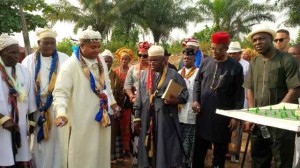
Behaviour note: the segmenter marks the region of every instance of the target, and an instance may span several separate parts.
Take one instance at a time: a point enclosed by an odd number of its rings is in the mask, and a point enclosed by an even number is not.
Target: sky
[[[211,26],[211,23],[202,23],[198,24],[192,23],[188,23],[187,30],[185,33],[183,30],[177,29],[172,30],[170,34],[170,41],[182,40],[183,39],[188,37],[192,37],[192,35],[196,32],[201,31],[204,27],[206,25]],[[75,39],[77,39],[77,35],[73,33],[74,23],[68,22],[57,22],[53,27],[52,29],[57,32],[58,36],[57,35],[57,40],[58,42],[62,40],[63,38],[67,37],[71,37]],[[276,13],[276,23],[268,22],[264,22],[267,24],[273,29],[276,30],[283,28],[289,31],[290,33],[291,39],[294,40],[297,38],[297,34],[299,29],[299,27],[296,28],[286,27],[282,24],[285,19],[285,15],[281,13]],[[30,41],[32,47],[37,46],[37,38],[34,31],[30,31],[29,33]],[[139,37],[140,42],[141,41],[147,41],[152,42],[154,41],[152,35],[146,34],[142,35],[142,33]],[[21,46],[24,46],[23,37],[21,33],[14,33],[15,37],[19,42]],[[46,3],[56,3],[59,1],[57,0],[45,0]],[[79,5],[78,0],[68,0],[75,5]],[[262,3],[262,1],[260,0],[253,0],[253,2],[258,3]]]

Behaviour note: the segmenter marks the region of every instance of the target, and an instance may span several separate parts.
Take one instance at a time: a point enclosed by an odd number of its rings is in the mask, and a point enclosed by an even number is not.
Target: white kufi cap
[[[164,52],[165,52],[163,47],[158,45],[153,45],[149,48],[148,53],[148,55],[149,57],[154,56],[164,56]]]
[[[15,44],[19,45],[18,41],[6,34],[2,34],[0,37],[0,51],[1,51],[7,47]]]

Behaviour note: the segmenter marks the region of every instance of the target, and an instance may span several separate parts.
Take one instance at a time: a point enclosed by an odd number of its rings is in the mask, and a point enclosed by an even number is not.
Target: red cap
[[[212,43],[219,44],[229,44],[230,42],[230,38],[228,33],[226,32],[216,32],[216,33],[212,35]]]
[[[152,44],[147,42],[147,41],[143,42],[140,42],[138,45],[138,51],[141,52],[147,52],[149,48],[150,48]]]

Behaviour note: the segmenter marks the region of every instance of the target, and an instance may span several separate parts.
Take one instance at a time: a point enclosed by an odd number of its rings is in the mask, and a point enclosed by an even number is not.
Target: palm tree
[[[271,12],[275,10],[274,6],[266,4],[260,4],[252,3],[251,0],[200,0],[197,4],[198,9],[201,13],[201,19],[208,21],[213,21],[213,27],[215,31],[226,31],[230,34],[231,38],[237,38],[240,33],[246,33],[250,31],[251,26],[258,23],[262,21],[274,21],[274,16]]]
[[[98,30],[102,36],[106,36],[113,25],[115,16],[111,11],[113,7],[113,3],[108,0],[103,0],[99,1],[93,0],[81,0],[79,1],[82,7],[82,8],[77,7],[72,5],[69,1],[65,0],[60,0],[58,3],[50,5],[52,9],[45,12],[46,18],[54,23],[58,21],[70,21],[75,23],[74,32],[77,32],[78,28],[85,28],[90,25],[92,25],[94,29]]]
[[[288,19],[285,22],[286,25],[289,26],[300,26],[300,11],[299,13],[300,5],[300,1],[298,0],[276,0],[275,4],[279,6],[280,9],[285,9],[287,10],[286,14],[288,15]]]
[[[196,14],[195,8],[191,7],[183,7],[186,1],[178,0],[149,0],[145,1],[138,1],[140,2],[139,6],[142,7],[137,15],[144,20],[144,25],[151,30],[155,42],[158,43],[160,39],[164,37],[167,38],[172,29],[177,28],[184,29],[185,31],[187,24],[185,24],[189,21],[194,21]]]

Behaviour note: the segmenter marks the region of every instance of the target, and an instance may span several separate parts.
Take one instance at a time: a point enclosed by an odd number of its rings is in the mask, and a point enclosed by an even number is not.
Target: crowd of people
[[[211,56],[206,55],[199,47],[199,41],[194,38],[188,38],[183,41],[183,52],[178,66],[169,63],[168,59],[171,54],[161,46],[147,42],[138,42],[136,54],[131,48],[120,48],[114,53],[106,49],[100,54],[101,34],[89,27],[79,35],[79,43],[70,57],[56,49],[56,33],[50,29],[45,28],[37,32],[38,48],[33,54],[27,56],[18,64],[20,51],[18,41],[5,34],[0,36],[0,168],[107,168],[121,165],[125,158],[130,158],[133,166],[144,168],[204,168],[208,149],[213,149],[212,167],[217,168],[224,168],[230,141],[237,147],[232,160],[237,162],[240,151],[241,138],[243,131],[251,132],[251,168],[264,168],[271,167],[271,161],[275,161],[275,167],[286,168],[296,167],[300,158],[294,157],[294,151],[298,151],[300,141],[295,132],[239,120],[216,114],[216,109],[231,110],[277,104],[281,102],[298,103],[300,80],[299,72],[300,56],[300,44],[289,46],[290,39],[288,30],[281,29],[276,32],[265,24],[254,25],[247,38],[253,45],[253,50],[249,48],[243,49],[238,41],[231,41],[228,32],[216,32],[211,37]],[[170,82],[179,85],[181,89],[178,96],[172,94],[167,98],[162,98],[165,92],[169,90]],[[262,136],[262,128],[270,133],[268,137]],[[233,134],[240,138],[234,141]],[[131,64],[137,58],[137,63]]]

